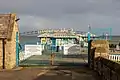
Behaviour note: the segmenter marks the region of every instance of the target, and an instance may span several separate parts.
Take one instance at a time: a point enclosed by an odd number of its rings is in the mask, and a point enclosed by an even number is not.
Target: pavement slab
[[[74,68],[58,69],[56,69],[52,68],[54,69],[50,69],[35,67],[28,67],[18,70],[14,70],[16,69],[12,70],[0,71],[0,80],[98,80],[96,77],[96,76],[95,72],[86,67]]]

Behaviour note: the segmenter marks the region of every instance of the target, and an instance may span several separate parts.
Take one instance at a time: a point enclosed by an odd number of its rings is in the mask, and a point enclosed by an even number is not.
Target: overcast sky
[[[109,28],[111,27],[113,31],[113,34],[120,34],[120,0],[0,0],[0,12],[2,13],[6,13],[10,12],[17,13],[18,17],[20,17],[19,26],[21,32],[25,31],[41,29],[46,28],[73,28],[77,30],[83,31],[87,31],[88,29],[88,24],[90,24],[92,28],[92,29],[97,28]]]

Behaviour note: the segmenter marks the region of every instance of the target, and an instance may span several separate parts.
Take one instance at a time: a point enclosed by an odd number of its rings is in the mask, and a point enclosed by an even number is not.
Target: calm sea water
[[[35,44],[39,41],[40,41],[38,37],[37,39],[37,36],[20,36],[20,43],[23,44]]]

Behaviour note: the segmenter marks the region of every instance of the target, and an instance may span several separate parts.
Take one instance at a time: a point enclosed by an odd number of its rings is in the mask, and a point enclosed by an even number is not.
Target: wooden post
[[[54,65],[54,61],[55,55],[56,54],[52,53],[50,59],[50,64],[53,65]]]

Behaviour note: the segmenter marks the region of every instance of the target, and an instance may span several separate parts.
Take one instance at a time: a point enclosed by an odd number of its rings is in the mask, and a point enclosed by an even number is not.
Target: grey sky
[[[26,31],[46,28],[75,28],[73,29],[84,31],[88,29],[87,25],[90,24],[91,24],[92,28],[98,28],[102,27],[103,28],[112,27],[113,29],[113,34],[120,34],[119,29],[120,31],[120,0],[0,0],[0,11],[1,13],[5,13],[12,12],[17,13],[21,20],[20,21],[20,30],[21,32]]]

